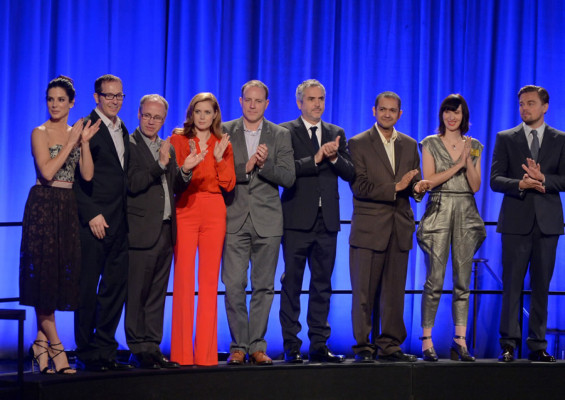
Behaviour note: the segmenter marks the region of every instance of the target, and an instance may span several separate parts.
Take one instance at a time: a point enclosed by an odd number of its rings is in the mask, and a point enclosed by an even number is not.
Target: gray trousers
[[[426,280],[422,297],[421,311],[423,328],[433,328],[443,287],[446,267],[451,247],[453,274],[452,316],[455,326],[467,326],[467,322],[470,290],[469,290],[473,256],[484,240],[486,235],[484,224],[477,210],[473,194],[444,194],[430,194],[424,215],[418,228],[417,235],[418,243],[425,254],[426,274]]]
[[[225,238],[221,278],[225,286],[225,305],[232,341],[230,347],[230,352],[238,350],[251,354],[257,351],[266,351],[267,344],[264,338],[267,328],[268,319],[274,295],[274,278],[276,270],[281,240],[281,236],[267,237],[260,237],[255,230],[249,215],[238,233],[228,233]],[[251,268],[250,274],[252,293],[248,311],[247,304],[246,288],[248,283],[248,270],[251,261]]]

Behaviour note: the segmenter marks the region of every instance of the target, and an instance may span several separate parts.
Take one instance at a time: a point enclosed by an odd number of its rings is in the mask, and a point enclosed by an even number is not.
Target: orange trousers
[[[177,237],[174,253],[174,275],[171,350],[171,360],[184,365],[198,365],[209,366],[218,364],[217,347],[217,290],[221,257],[226,228],[226,208],[222,194],[199,192],[190,196],[186,207],[176,209],[177,215]],[[195,259],[198,248],[198,297],[195,334],[193,347],[195,284]]]

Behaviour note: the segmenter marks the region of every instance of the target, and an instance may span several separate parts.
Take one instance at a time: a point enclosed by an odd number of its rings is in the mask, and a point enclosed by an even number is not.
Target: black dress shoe
[[[165,357],[162,353],[158,352],[152,354],[152,356],[154,360],[160,367],[160,368],[169,369],[175,369],[180,368],[180,364],[176,362],[172,361],[171,361]]]
[[[156,362],[150,353],[146,352],[141,352],[139,353],[132,353],[130,357],[129,362],[137,368],[148,369],[161,369],[160,365]]]
[[[380,361],[399,362],[415,362],[417,361],[417,357],[413,355],[404,353],[400,350],[388,355],[379,355],[378,358]]]
[[[130,370],[134,369],[134,366],[128,363],[117,362],[119,361],[115,360],[107,360],[103,361],[104,365],[110,370],[117,371],[123,371]]]
[[[286,363],[303,363],[303,359],[301,354],[299,350],[288,350],[290,351],[285,351],[284,355],[284,359]]]
[[[367,350],[363,350],[358,353],[355,354],[355,362],[358,363],[374,363],[375,361],[371,352]]]
[[[498,359],[501,362],[510,362],[514,361],[514,349],[511,345],[506,345],[502,347],[502,351]]]
[[[340,355],[334,354],[329,350],[327,346],[323,346],[314,351],[309,353],[309,362],[321,362],[336,363],[340,363],[345,361],[345,355]]]
[[[98,360],[94,361],[83,361],[77,358],[76,363],[76,368],[82,370],[92,372],[104,372],[108,371],[108,367],[102,362]]]
[[[528,356],[529,361],[540,362],[556,362],[556,359],[551,355],[544,350],[538,350],[534,351],[531,351]]]

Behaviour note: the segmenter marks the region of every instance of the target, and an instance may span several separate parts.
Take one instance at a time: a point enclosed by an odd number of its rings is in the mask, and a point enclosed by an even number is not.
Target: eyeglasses
[[[102,96],[107,100],[111,100],[118,99],[116,100],[121,101],[125,98],[125,94],[121,93],[119,94],[105,93],[99,92],[98,95]]]
[[[145,114],[141,114],[141,118],[146,121],[151,120],[151,119],[159,123],[164,121],[164,117],[163,117],[159,115],[152,116],[152,115],[148,113],[143,113]]]

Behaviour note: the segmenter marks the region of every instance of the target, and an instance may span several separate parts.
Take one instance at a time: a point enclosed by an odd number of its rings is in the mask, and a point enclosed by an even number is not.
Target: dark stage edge
[[[48,376],[26,373],[22,396],[18,390],[15,375],[0,375],[0,399],[51,400],[71,399],[75,400],[102,399],[278,399],[382,399],[422,400],[427,399],[498,399],[565,399],[565,361],[552,364],[532,363],[522,359],[505,365],[494,360],[478,360],[475,364],[440,360],[436,363],[396,363],[356,364],[350,359],[341,365],[305,363],[301,365],[288,365],[276,360],[273,366],[227,366],[223,362],[217,367],[183,367],[178,370],[161,370],[157,371],[137,370],[122,372],[91,373],[79,371],[76,376]]]

